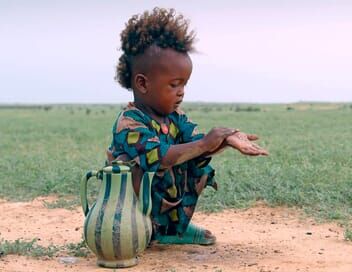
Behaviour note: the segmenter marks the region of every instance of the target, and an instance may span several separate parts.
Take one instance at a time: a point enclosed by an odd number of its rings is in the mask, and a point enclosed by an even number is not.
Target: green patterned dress
[[[140,175],[134,173],[147,171],[156,172],[152,184],[152,219],[154,231],[164,234],[172,235],[178,233],[183,233],[186,229],[194,212],[198,197],[204,188],[208,185],[216,188],[216,184],[214,178],[214,170],[208,165],[211,158],[199,157],[167,169],[160,169],[161,161],[171,145],[191,142],[201,139],[204,135],[197,132],[197,125],[191,121],[182,111],[177,110],[167,116],[169,123],[167,131],[163,130],[158,122],[134,106],[134,103],[129,103],[127,107],[120,113],[113,127],[113,139],[108,151],[108,163],[115,159],[132,160],[136,163],[135,169],[132,170],[133,184],[139,184]]]

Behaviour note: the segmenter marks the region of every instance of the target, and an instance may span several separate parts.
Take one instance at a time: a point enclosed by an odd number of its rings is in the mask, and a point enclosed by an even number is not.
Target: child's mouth
[[[182,100],[181,100],[177,102],[176,101],[175,105],[178,106],[182,103]]]

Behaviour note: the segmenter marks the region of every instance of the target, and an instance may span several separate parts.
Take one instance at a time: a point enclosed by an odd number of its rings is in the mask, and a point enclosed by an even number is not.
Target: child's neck
[[[147,114],[153,119],[160,123],[168,123],[168,120],[166,115],[162,115],[159,113],[155,111],[150,107],[137,101],[134,101],[134,103],[135,107],[136,107],[142,111]]]

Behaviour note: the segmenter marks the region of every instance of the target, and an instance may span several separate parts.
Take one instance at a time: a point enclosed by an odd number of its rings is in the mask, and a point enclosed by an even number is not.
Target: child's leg
[[[206,186],[209,177],[206,173],[199,178],[188,178],[183,185],[185,185],[182,199],[177,203],[171,203],[162,197],[155,197],[160,195],[155,193],[154,197],[161,200],[161,205],[160,209],[161,213],[153,213],[153,218],[155,223],[163,223],[167,222],[167,225],[160,225],[156,224],[156,232],[155,237],[160,243],[169,244],[198,244],[207,245],[214,244],[216,239],[214,235],[209,231],[190,223],[192,216],[193,216],[197,201],[200,194]],[[213,185],[212,183],[207,185]]]

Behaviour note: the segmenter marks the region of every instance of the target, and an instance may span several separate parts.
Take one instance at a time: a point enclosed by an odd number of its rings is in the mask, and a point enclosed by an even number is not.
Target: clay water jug
[[[137,264],[137,254],[141,252],[146,248],[150,241],[152,233],[152,226],[150,216],[152,204],[151,199],[151,184],[154,173],[148,172],[144,173],[141,180],[138,197],[133,188],[131,172],[129,166],[119,162],[98,171],[90,171],[82,178],[80,190],[81,202],[85,217],[84,230],[84,237],[88,247],[97,255],[97,264],[104,267],[115,268],[129,267]],[[89,179],[94,176],[102,181],[100,187],[97,199],[94,203],[90,209],[87,198],[87,184]]]

